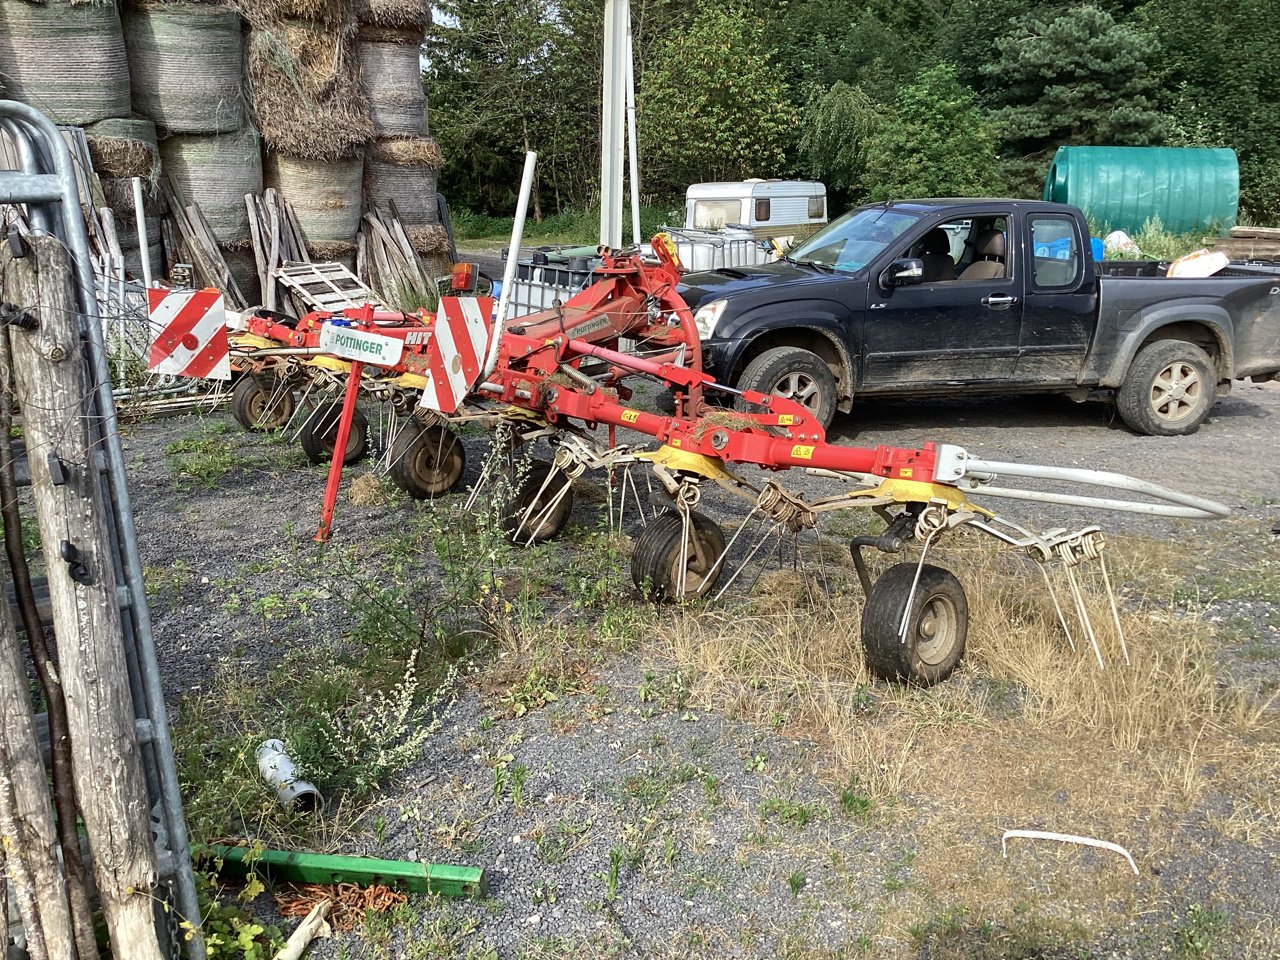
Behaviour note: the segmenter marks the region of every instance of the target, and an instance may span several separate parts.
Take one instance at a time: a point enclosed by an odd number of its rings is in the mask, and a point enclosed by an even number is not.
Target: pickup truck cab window
[[[1045,289],[1072,287],[1078,284],[1082,270],[1082,258],[1074,221],[1068,217],[1055,215],[1029,217],[1029,224],[1033,263],[1033,283],[1036,288]]]
[[[788,260],[849,273],[856,272],[881,255],[895,240],[918,222],[918,214],[886,208],[870,208],[853,211],[838,219],[789,252]]]

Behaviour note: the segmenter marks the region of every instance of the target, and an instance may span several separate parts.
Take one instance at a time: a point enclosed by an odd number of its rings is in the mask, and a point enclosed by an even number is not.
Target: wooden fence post
[[[58,657],[68,713],[77,796],[89,840],[98,891],[115,956],[132,960],[160,960],[161,953],[154,921],[152,892],[156,868],[149,809],[127,672],[117,580],[102,498],[100,452],[93,447],[89,419],[92,386],[73,285],[73,269],[65,248],[53,237],[30,237],[27,257],[14,260],[7,248],[0,254],[6,300],[26,309],[36,321],[35,329],[10,328],[17,396],[21,406],[33,490],[48,577]]]
[[[0,590],[0,840],[28,942],[28,952],[33,960],[77,955],[67,895],[57,858],[57,840],[46,777],[35,732],[30,692],[9,607]],[[8,578],[0,576],[1,589]]]

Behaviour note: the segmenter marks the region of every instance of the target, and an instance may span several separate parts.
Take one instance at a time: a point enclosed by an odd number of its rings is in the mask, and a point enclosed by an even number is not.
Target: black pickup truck
[[[1077,207],[1045,202],[987,199],[932,199],[861,206],[838,219],[772,264],[688,274],[681,288],[703,336],[706,369],[726,384],[789,396],[807,405],[826,423],[861,397],[1046,391],[1114,402],[1127,426],[1146,435],[1178,435],[1194,432],[1235,379],[1280,379],[1280,277],[1231,266],[1206,279],[1166,278],[1167,263],[1093,261],[1086,221]]]

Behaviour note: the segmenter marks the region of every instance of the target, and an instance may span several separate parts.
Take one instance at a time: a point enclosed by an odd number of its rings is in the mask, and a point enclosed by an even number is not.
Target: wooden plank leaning
[[[10,327],[18,399],[22,408],[32,481],[50,593],[58,655],[72,745],[76,792],[93,857],[94,873],[114,955],[135,960],[161,960],[151,893],[157,869],[135,716],[127,674],[120,605],[96,452],[87,412],[92,389],[80,314],[77,310],[70,257],[57,239],[33,236],[27,257],[5,263],[5,284],[18,284],[10,299],[31,306],[36,328]],[[55,484],[51,464],[66,474]]]

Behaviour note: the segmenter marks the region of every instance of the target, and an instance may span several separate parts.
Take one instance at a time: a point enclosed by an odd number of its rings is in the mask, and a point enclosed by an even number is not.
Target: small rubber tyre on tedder
[[[888,568],[873,585],[864,607],[861,626],[865,660],[872,673],[880,678],[927,686],[946,680],[958,665],[964,654],[969,616],[967,598],[962,585],[949,570],[925,563],[913,590],[918,564],[905,561]],[[906,615],[905,635],[900,631]]]

